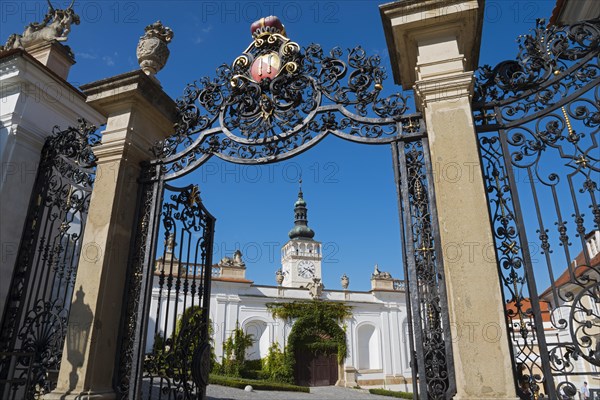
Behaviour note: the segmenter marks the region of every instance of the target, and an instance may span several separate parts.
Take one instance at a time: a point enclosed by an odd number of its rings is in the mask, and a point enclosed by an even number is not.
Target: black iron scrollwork
[[[158,394],[171,398],[202,399],[207,383],[207,362],[210,363],[209,324],[208,315],[210,296],[210,278],[212,274],[212,246],[215,220],[201,203],[198,186],[193,185],[181,189],[159,183],[144,185],[141,194],[143,208],[140,212],[136,248],[131,265],[129,289],[125,310],[127,314],[122,331],[126,335],[122,346],[118,382],[120,397],[125,399],[136,393],[151,397]],[[156,243],[148,242],[147,238],[162,235],[165,244],[160,251],[161,256],[155,259]],[[147,295],[152,295],[156,300],[156,309],[147,310],[139,300]],[[145,348],[135,340],[144,335]],[[166,199],[159,194],[164,190]]]
[[[350,50],[345,57],[341,48],[335,48],[328,53],[315,43],[303,48],[293,42],[280,29],[255,34],[253,43],[230,65],[225,64],[218,68],[215,78],[204,78],[187,86],[183,96],[177,101],[179,117],[176,127],[176,134],[158,143],[154,149],[157,158],[161,159],[165,172],[174,176],[194,168],[213,155],[238,163],[263,163],[276,161],[295,155],[320,141],[329,132],[350,140],[371,143],[390,143],[403,135],[423,134],[424,128],[418,115],[407,116],[407,98],[399,93],[386,97],[381,97],[382,83],[387,76],[378,56],[368,56],[360,46]],[[399,120],[407,122],[398,125]]]
[[[396,143],[393,148],[395,165],[398,169],[397,178],[401,180],[399,189],[402,199],[402,221],[405,242],[407,283],[410,296],[408,303],[410,307],[413,340],[417,349],[413,366],[414,391],[418,390],[421,397],[428,399],[443,399],[452,398],[456,392],[445,279],[445,273],[442,266],[437,219],[432,187],[429,152],[425,139],[413,141]]]
[[[474,103],[485,102],[498,102],[524,95],[529,91],[535,92],[540,104],[544,109],[544,102],[569,86],[579,88],[598,76],[599,71],[597,60],[588,64],[591,55],[597,54],[600,43],[600,20],[582,21],[569,26],[548,26],[544,19],[537,19],[534,33],[518,36],[519,52],[515,60],[502,61],[493,68],[487,64],[477,71],[477,83],[474,98]],[[569,77],[573,64],[578,64],[578,72],[576,77]],[[545,85],[550,81],[561,82],[561,85],[552,88]],[[553,89],[555,93],[545,92]],[[541,86],[545,90],[539,90]]]
[[[95,128],[81,119],[78,127],[61,130],[56,126],[44,145],[21,242],[10,287],[10,299],[4,312],[0,340],[0,379],[5,379],[10,388],[0,385],[0,392],[9,398],[32,399],[53,389],[56,384],[56,374],[60,366],[66,332],[66,325],[71,302],[87,212],[95,176],[95,157],[91,148],[100,141]]]
[[[444,274],[435,211],[425,124],[420,114],[408,114],[407,98],[401,94],[381,97],[385,73],[378,56],[368,56],[360,46],[345,52],[337,48],[328,53],[315,44],[303,48],[288,39],[281,23],[274,17],[266,17],[253,32],[254,41],[232,64],[219,66],[215,78],[204,78],[187,86],[183,95],[177,102],[179,114],[174,135],[156,144],[153,150],[156,158],[146,166],[142,175],[141,213],[137,220],[137,237],[129,272],[127,317],[122,331],[125,338],[119,374],[120,394],[122,398],[160,394],[166,397],[197,398],[205,391],[209,349],[207,336],[202,337],[198,347],[184,354],[181,349],[190,347],[197,338],[189,329],[177,329],[179,314],[184,321],[189,307],[186,299],[197,299],[197,305],[202,304],[202,335],[207,334],[210,280],[213,270],[208,261],[212,244],[200,252],[194,251],[188,236],[207,237],[213,230],[206,225],[202,234],[193,233],[200,220],[192,218],[193,195],[190,188],[176,189],[165,184],[190,173],[214,155],[228,162],[255,164],[275,162],[298,155],[331,134],[350,141],[376,145],[391,144],[395,152],[395,165],[405,214],[410,216],[405,225],[411,237],[403,242],[404,250],[411,252],[408,263],[411,274],[407,284],[419,299],[412,308],[418,340],[413,342],[419,370],[419,383],[423,399],[450,398],[456,393]],[[162,256],[154,258],[161,246],[158,241],[162,233],[165,242]],[[166,200],[163,208],[163,194],[167,189],[178,194]],[[206,254],[206,260],[191,260],[190,254]],[[159,308],[149,310],[143,306],[151,303]],[[195,272],[199,262],[202,278]],[[183,251],[176,255],[177,242]]]
[[[563,27],[547,26],[539,20],[532,34],[520,37],[520,51],[517,59],[500,63],[495,68],[483,67],[478,71],[474,107],[481,157],[494,233],[500,280],[503,286],[517,388],[521,398],[531,400],[543,393],[552,398],[575,395],[578,389],[569,378],[588,374],[593,366],[600,366],[598,355],[600,343],[591,332],[599,330],[596,305],[600,302],[598,287],[600,273],[595,236],[600,228],[599,188],[600,166],[598,135],[600,128],[600,67],[598,61],[600,50],[600,19]]]

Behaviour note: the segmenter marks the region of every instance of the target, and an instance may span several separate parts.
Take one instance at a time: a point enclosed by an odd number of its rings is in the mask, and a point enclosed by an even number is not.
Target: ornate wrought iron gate
[[[202,204],[198,186],[194,185],[180,188],[166,184],[160,174],[160,167],[146,166],[140,201],[141,206],[137,220],[138,230],[130,267],[126,307],[127,317],[122,328],[123,336],[117,386],[124,398],[181,398],[186,399],[203,398],[208,379],[211,357],[209,342],[210,281],[212,273],[212,255],[215,220]],[[150,301],[153,296],[156,300],[153,308]],[[164,242],[161,246],[157,238],[162,238]],[[157,259],[154,254],[162,254]]]
[[[0,337],[0,396],[4,399],[32,399],[55,388],[61,360],[71,299],[76,289],[74,285],[92,187],[95,176],[95,157],[92,152],[92,147],[99,139],[95,132],[96,128],[81,120],[79,127],[61,131],[55,126],[53,135],[48,138],[43,148],[23,233],[11,282],[9,297],[4,311]]]
[[[482,164],[494,233],[500,280],[504,290],[507,323],[517,390],[522,399],[536,399],[543,393],[551,399],[573,398],[584,378],[600,374],[600,210],[599,206],[600,154],[598,135],[600,124],[600,67],[598,57],[600,50],[600,19],[564,27],[546,26],[541,20],[532,34],[520,37],[520,53],[516,60],[504,61],[493,68],[483,67],[478,72],[474,105]]]
[[[344,52],[338,47],[327,53],[315,44],[303,48],[288,39],[278,18],[269,17],[254,25],[253,42],[232,64],[219,67],[215,78],[205,78],[188,85],[178,103],[179,117],[174,135],[155,145],[156,158],[144,170],[136,229],[138,233],[133,246],[126,297],[126,317],[122,331],[123,342],[117,384],[122,398],[203,398],[209,365],[208,329],[213,219],[199,202],[197,186],[178,189],[165,184],[190,173],[214,156],[230,162],[244,164],[267,164],[287,159],[306,151],[330,134],[354,142],[376,145],[392,145],[403,237],[404,261],[410,294],[413,326],[410,330],[413,353],[413,384],[421,399],[447,399],[455,394],[452,352],[444,277],[433,194],[433,184],[425,124],[420,114],[408,114],[406,99],[402,94],[380,97],[385,74],[378,57],[367,56],[361,47],[350,50],[343,61]],[[195,318],[199,320],[199,334],[188,336],[184,327]],[[197,339],[193,361],[180,346],[188,344]],[[192,305],[200,305],[200,311],[188,311]]]

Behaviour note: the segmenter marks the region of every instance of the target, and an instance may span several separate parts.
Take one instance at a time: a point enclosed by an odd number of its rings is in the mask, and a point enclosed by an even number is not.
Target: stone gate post
[[[54,125],[66,130],[70,126],[77,126],[77,118],[84,118],[91,124],[98,126],[104,124],[104,118],[85,102],[85,95],[66,81],[69,71],[75,61],[65,46],[57,42],[44,42],[33,48],[4,51],[0,56],[0,269],[0,321],[2,321],[21,238],[43,145],[48,137],[52,135]]]
[[[456,400],[516,399],[506,327],[491,227],[484,187],[470,102],[473,85],[473,70],[477,67],[483,17],[483,0],[405,0],[383,5],[380,8],[395,80],[406,89],[414,89],[417,106],[423,113],[427,126],[433,169],[435,191],[447,287],[457,389]]]
[[[124,286],[133,227],[141,162],[152,158],[150,148],[158,140],[172,134],[176,112],[175,103],[162,89],[157,80],[146,75],[140,70],[84,85],[80,87],[87,96],[87,102],[107,118],[106,128],[102,133],[102,144],[95,149],[98,167],[94,188],[91,199],[75,286],[75,295],[70,312],[67,336],[56,390],[43,398],[49,399],[114,399],[113,378],[117,355]]]

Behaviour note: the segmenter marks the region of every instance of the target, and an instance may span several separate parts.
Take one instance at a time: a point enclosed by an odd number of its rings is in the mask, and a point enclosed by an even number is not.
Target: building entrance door
[[[302,351],[297,353],[296,364],[296,383],[303,386],[328,386],[335,385],[338,379],[338,366],[336,353],[330,354],[314,353],[307,351]]]

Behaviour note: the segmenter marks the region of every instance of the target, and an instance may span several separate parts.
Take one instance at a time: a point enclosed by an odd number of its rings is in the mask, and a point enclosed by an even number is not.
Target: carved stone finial
[[[170,28],[163,25],[160,20],[150,25],[146,26],[144,35],[139,40],[136,53],[140,67],[146,74],[152,76],[159,72],[165,65],[169,56],[170,52],[168,48],[168,43],[170,43],[174,36],[173,32]]]
[[[284,274],[280,268],[279,270],[277,270],[275,274],[276,276],[276,281],[279,286],[281,286],[284,280]]]
[[[233,265],[237,267],[245,267],[245,264],[242,259],[242,254],[240,250],[239,249],[235,251],[233,257]]]
[[[347,275],[345,274],[343,274],[341,278],[341,284],[343,289],[346,291],[349,285],[349,279]]]
[[[371,279],[382,279],[389,280],[393,279],[390,273],[388,272],[381,271],[378,266],[378,264],[375,264],[374,271],[371,276]]]
[[[66,41],[71,29],[72,24],[78,25],[81,22],[79,16],[74,12],[73,7],[74,1],[72,1],[68,8],[63,10],[55,9],[48,0],[49,8],[42,22],[34,22],[27,25],[22,35],[16,34],[11,35],[4,46],[0,46],[0,51],[4,51],[18,48],[23,49],[32,43],[57,41],[60,42]]]

